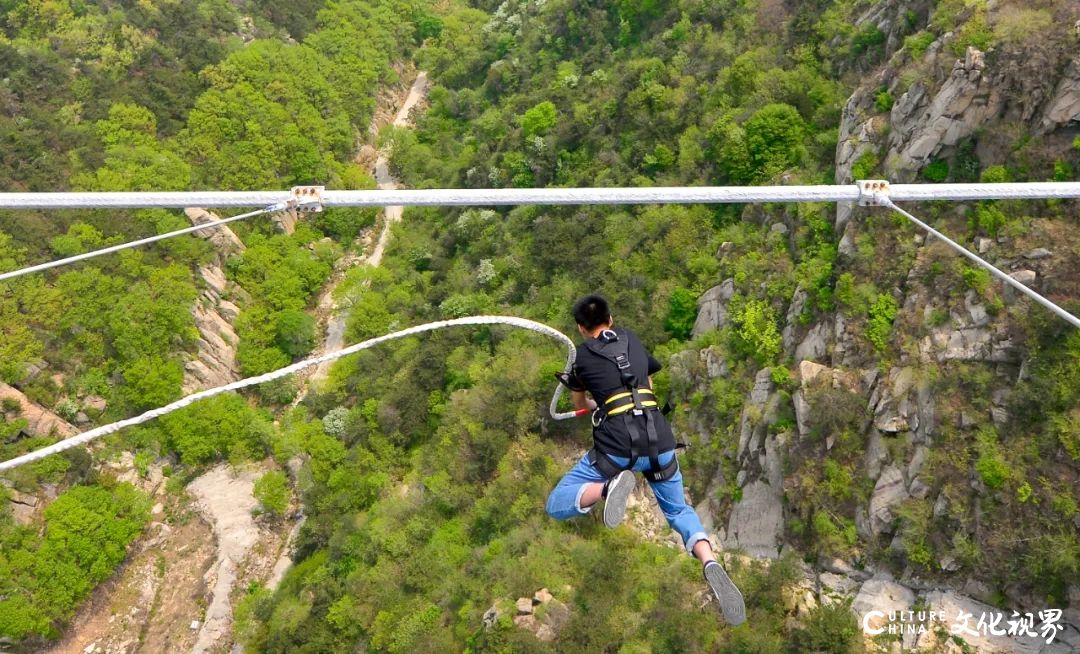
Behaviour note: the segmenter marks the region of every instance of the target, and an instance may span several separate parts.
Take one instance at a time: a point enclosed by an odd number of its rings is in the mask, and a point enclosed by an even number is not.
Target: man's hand
[[[587,396],[586,391],[572,391],[571,395],[573,404],[575,409],[587,409],[592,410],[596,408],[596,402]]]

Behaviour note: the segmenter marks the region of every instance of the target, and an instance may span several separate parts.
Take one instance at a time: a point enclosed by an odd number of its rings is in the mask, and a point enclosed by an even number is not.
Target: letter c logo
[[[869,626],[869,622],[872,617],[884,618],[885,616],[884,612],[875,610],[865,614],[862,621],[862,627],[865,634],[872,635],[877,635],[881,634],[886,630],[883,628],[872,628]]]

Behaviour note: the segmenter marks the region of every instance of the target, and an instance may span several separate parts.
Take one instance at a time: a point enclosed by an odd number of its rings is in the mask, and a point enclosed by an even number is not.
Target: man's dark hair
[[[590,330],[607,323],[611,317],[607,301],[602,297],[598,295],[587,295],[576,302],[573,308],[573,315],[578,325],[582,325],[585,329]]]

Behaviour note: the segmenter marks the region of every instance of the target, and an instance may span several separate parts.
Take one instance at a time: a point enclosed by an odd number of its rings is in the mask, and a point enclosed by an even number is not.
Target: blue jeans
[[[693,546],[700,540],[708,539],[697,513],[685,503],[681,471],[680,469],[669,480],[661,482],[649,482],[658,503],[670,526],[680,534],[688,552],[692,552]],[[546,502],[546,512],[555,519],[564,520],[588,513],[592,507],[582,508],[579,502],[587,484],[605,481],[605,477],[590,463],[586,454],[560,481],[551,492]],[[633,469],[639,472],[649,469],[648,457],[638,457]],[[659,460],[661,465],[666,465],[675,455],[674,450],[660,454]],[[611,456],[612,461],[623,467],[630,461],[626,458]]]

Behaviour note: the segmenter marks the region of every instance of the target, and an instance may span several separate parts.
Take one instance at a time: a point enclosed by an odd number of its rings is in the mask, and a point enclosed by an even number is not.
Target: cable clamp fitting
[[[861,180],[857,182],[859,190],[859,197],[858,202],[859,206],[884,206],[889,199],[890,185],[887,180]]]
[[[325,186],[296,186],[291,189],[289,203],[290,208],[294,208],[297,212],[314,213],[323,211],[323,200],[322,195],[325,190]]]

